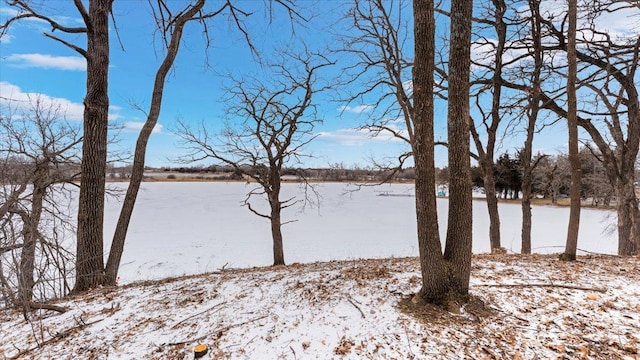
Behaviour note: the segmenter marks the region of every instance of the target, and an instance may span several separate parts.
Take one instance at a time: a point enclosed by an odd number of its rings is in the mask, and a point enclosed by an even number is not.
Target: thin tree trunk
[[[131,218],[144,172],[147,143],[160,115],[164,87],[166,77],[173,64],[179,49],[185,23],[198,13],[204,5],[204,0],[200,0],[191,9],[176,20],[167,53],[156,74],[150,109],[145,123],[138,137],[136,144],[132,169],[130,180],[114,234],[106,266],[106,274],[103,285],[115,286],[117,282],[118,271]]]
[[[39,230],[38,230],[43,207],[43,202],[46,190],[40,185],[34,184],[32,199],[31,210],[30,214],[26,214],[23,218],[23,247],[21,251],[19,273],[20,284],[19,282],[20,299],[25,310],[28,311],[29,305],[33,298],[33,288],[35,284],[34,276],[35,264],[35,252],[38,238]]]
[[[577,101],[576,96],[577,66],[576,43],[577,1],[578,0],[568,0],[569,7],[568,14],[568,34],[567,55],[568,65],[567,88],[567,100],[568,108],[567,115],[569,135],[568,145],[569,149],[569,160],[571,168],[570,203],[570,212],[565,252],[562,254],[561,259],[570,261],[576,259],[580,217],[581,185],[581,172],[578,145]]]
[[[501,249],[500,220],[498,206],[498,201],[495,189],[495,181],[493,171],[493,166],[491,166],[491,173],[489,176],[485,171],[484,182],[485,193],[489,217],[489,230],[491,250],[493,252],[497,249]],[[490,165],[494,165],[492,161]]]
[[[502,59],[506,42],[507,25],[504,21],[504,14],[506,10],[506,5],[504,0],[493,0],[493,4],[495,9],[495,20],[494,27],[496,32],[497,40],[494,62],[494,71],[492,81],[492,94],[491,121],[492,125],[489,130],[487,149],[487,161],[483,166],[485,178],[485,192],[487,195],[487,201],[490,223],[490,237],[491,251],[501,248],[500,223],[497,200],[495,196],[491,197],[486,189],[490,188],[493,193],[495,189],[494,161],[493,160],[496,135],[501,118],[500,109],[501,109],[502,79],[503,68]]]
[[[529,102],[529,106],[527,116],[527,131],[525,140],[521,155],[521,162],[523,170],[522,182],[521,187],[523,195],[523,199],[521,204],[522,210],[521,254],[531,254],[531,246],[532,212],[531,206],[533,174],[532,155],[533,140],[535,131],[535,125],[539,114],[540,92],[540,76],[543,63],[543,53],[541,45],[541,34],[539,12],[540,0],[529,0],[529,8],[531,12],[531,34],[533,45],[534,66],[531,83],[532,83],[528,98]]]
[[[448,91],[449,98],[448,109],[448,126],[450,185],[448,218],[456,221],[448,221],[447,236],[444,256],[449,265],[451,286],[450,291],[452,296],[465,298],[468,294],[471,264],[472,244],[472,187],[469,152],[470,148],[469,129],[470,124],[469,101],[470,52],[473,0],[452,0],[451,5],[451,36],[449,56]]]
[[[81,171],[81,180],[79,197],[76,263],[76,283],[73,292],[81,292],[101,285],[104,274],[104,257],[103,230],[106,162],[107,153],[108,111],[109,106],[108,89],[109,47],[109,25],[108,21],[111,8],[112,0],[91,0],[89,4],[89,13],[87,59],[87,92],[84,101],[84,132]]]
[[[414,130],[415,140],[412,145],[415,167],[415,191],[417,230],[421,270],[422,280],[422,287],[415,299],[436,303],[442,302],[446,296],[449,287],[447,266],[442,254],[442,246],[440,241],[437,218],[435,186],[434,131],[433,74],[435,67],[435,25],[433,0],[413,1],[414,15],[414,39],[422,39],[415,42],[415,63],[413,71],[414,121]]]

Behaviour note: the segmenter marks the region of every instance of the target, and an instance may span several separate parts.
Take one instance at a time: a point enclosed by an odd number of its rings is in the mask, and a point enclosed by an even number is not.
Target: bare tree
[[[568,0],[568,6],[567,59],[568,63],[567,84],[567,120],[569,135],[568,146],[569,144],[569,160],[571,168],[570,203],[570,213],[565,252],[561,255],[561,259],[571,261],[576,259],[581,203],[581,173],[578,143],[577,104],[576,93],[577,69],[576,44],[577,10],[577,0]]]
[[[412,78],[413,60],[407,47],[411,45],[410,36],[410,19],[405,17],[410,2],[405,0],[394,1],[372,0],[355,0],[344,18],[350,25],[345,32],[336,35],[341,39],[341,45],[335,52],[345,57],[345,64],[340,79],[346,92],[340,100],[354,106],[365,106],[367,110],[363,113],[366,118],[359,129],[369,131],[373,136],[390,135],[406,144],[410,148],[406,152],[395,155],[393,159],[372,159],[374,167],[387,172],[388,176],[384,177],[382,181],[391,180],[413,156],[413,143],[415,139],[415,127]],[[442,90],[446,73],[440,69],[434,69],[439,76],[437,89]],[[447,146],[446,142],[438,141],[434,145]],[[447,98],[443,94],[439,93],[440,98]]]
[[[32,7],[27,0],[11,0],[6,3],[19,12],[0,27],[0,33],[6,32],[11,23],[26,18],[35,18],[47,22],[53,30],[46,36],[68,47],[86,59],[87,65],[86,95],[84,100],[83,147],[80,193],[78,211],[76,271],[75,291],[84,291],[101,284],[104,272],[103,245],[103,233],[105,178],[107,155],[108,111],[109,107],[108,88],[109,52],[109,18],[114,0],[89,0],[88,10],[81,0],[74,0],[74,4],[85,26],[73,27],[64,26],[51,17]],[[53,34],[55,30],[65,34],[86,34],[86,49]]]
[[[244,203],[253,213],[270,221],[273,244],[274,265],[284,265],[282,226],[281,210],[292,206],[302,201],[295,198],[281,199],[281,179],[283,167],[298,163],[302,157],[307,156],[302,149],[315,138],[313,134],[314,126],[322,121],[317,117],[313,96],[322,91],[328,89],[328,85],[319,85],[318,71],[333,63],[321,55],[306,55],[298,56],[284,54],[281,63],[271,65],[273,84],[255,78],[235,81],[235,85],[229,90],[234,104],[228,110],[229,119],[225,129],[216,142],[204,125],[195,132],[186,122],[181,122],[176,132],[189,152],[183,159],[188,162],[213,159],[231,166],[238,172],[256,182],[258,186],[248,193]],[[251,199],[255,196],[266,196],[270,208],[265,212],[251,204]],[[240,122],[233,121],[241,118]]]
[[[7,273],[14,273],[16,277],[17,296],[13,296],[13,301],[21,305],[26,313],[30,308],[41,308],[42,304],[34,302],[34,286],[39,282],[40,290],[37,300],[41,301],[53,297],[65,295],[70,290],[66,282],[69,276],[67,261],[71,258],[69,253],[61,244],[71,215],[62,206],[65,193],[64,183],[69,183],[76,177],[79,166],[79,149],[81,140],[79,128],[68,123],[63,119],[59,105],[45,103],[41,98],[34,98],[24,105],[15,117],[10,102],[8,108],[1,108],[0,123],[0,156],[2,160],[1,176],[3,205],[0,214],[0,224],[3,233],[0,256],[4,288],[10,287]],[[7,272],[11,259],[16,259],[17,266],[11,271]],[[57,286],[55,278],[65,278],[61,286]]]
[[[207,27],[205,20],[212,18],[228,10],[242,32],[247,33],[238,16],[246,16],[246,13],[236,8],[229,2],[225,2],[217,9],[207,12],[203,11],[205,0],[200,0],[177,11],[172,11],[166,0],[156,0],[156,4],[150,3],[164,44],[166,48],[166,54],[156,73],[149,110],[146,113],[147,119],[141,130],[137,139],[129,183],[113,238],[105,270],[104,285],[115,285],[129,225],[144,172],[145,159],[147,143],[160,115],[166,76],[172,67],[178,53],[185,26],[190,22],[197,21],[201,23],[206,33]]]
[[[522,213],[521,244],[521,253],[526,254],[531,254],[531,248],[532,212],[531,209],[533,172],[537,165],[545,156],[539,154],[533,161],[533,140],[540,111],[540,95],[542,70],[544,63],[544,53],[542,49],[542,39],[540,19],[540,0],[528,0],[528,9],[530,13],[530,34],[531,48],[530,52],[533,59],[533,67],[530,72],[530,90],[526,92],[527,98],[527,103],[525,108],[527,124],[526,129],[526,137],[522,148],[519,155],[522,172],[522,201],[521,205]]]
[[[479,121],[471,121],[470,126],[471,133],[478,155],[478,162],[482,171],[488,211],[490,221],[489,238],[492,252],[501,249],[500,226],[500,221],[496,191],[495,176],[495,150],[498,131],[503,118],[502,109],[502,89],[503,67],[509,64],[503,64],[503,60],[507,47],[507,6],[505,0],[491,0],[483,17],[483,21],[478,21],[480,27],[473,45],[480,48],[485,47],[490,48],[489,55],[493,56],[490,60],[482,58],[474,60],[474,66],[478,67],[477,76],[488,77],[488,81],[482,81],[478,82],[481,86],[474,95],[477,109],[481,115]],[[487,112],[484,108],[484,95],[487,91],[491,91],[491,109]],[[487,29],[484,27],[489,27],[496,35],[496,41],[488,40],[486,36]],[[480,129],[485,131],[485,141],[481,138]]]
[[[595,146],[605,166],[609,180],[616,190],[618,222],[618,251],[620,255],[628,255],[636,253],[640,247],[640,212],[634,186],[636,161],[640,144],[640,106],[637,87],[637,70],[640,58],[640,37],[635,34],[613,34],[597,25],[598,18],[604,14],[617,14],[627,10],[638,15],[638,9],[632,1],[612,1],[587,2],[580,9],[579,17],[586,24],[578,29],[576,57],[578,62],[577,77],[580,104],[577,108],[577,124],[590,135],[592,142],[589,146]],[[567,54],[568,48],[566,12],[560,13],[547,12],[539,15],[544,40],[543,49],[547,58],[545,63],[556,78],[566,77],[566,62],[560,54]],[[551,111],[561,118],[568,118],[568,111],[565,107],[566,87],[546,81],[540,90],[540,108]],[[529,85],[503,80],[503,86],[527,92],[531,90]]]
[[[640,212],[634,186],[635,178],[635,166],[640,144],[640,102],[636,85],[638,65],[640,61],[640,37],[632,35],[615,37],[597,27],[596,22],[597,18],[604,13],[618,13],[629,6],[632,2],[600,1],[589,5],[586,9],[588,22],[587,27],[579,29],[578,33],[583,34],[578,40],[576,58],[581,66],[577,71],[579,88],[585,91],[583,96],[588,96],[585,90],[590,90],[593,98],[590,107],[578,108],[577,123],[588,133],[601,156],[611,182],[616,190],[618,222],[618,254],[623,255],[631,255],[640,251]],[[569,48],[564,21],[560,26],[551,19],[542,19],[555,43],[547,46],[547,50],[558,50],[568,52]],[[551,98],[547,96],[543,105],[561,116],[568,118],[569,113]]]

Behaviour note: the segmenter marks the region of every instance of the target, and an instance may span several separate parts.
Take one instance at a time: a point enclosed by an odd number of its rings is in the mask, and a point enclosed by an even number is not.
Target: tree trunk
[[[438,226],[435,187],[434,131],[433,74],[435,67],[435,31],[434,4],[432,0],[413,1],[414,17],[414,38],[422,41],[415,41],[415,64],[413,69],[414,113],[414,130],[415,140],[412,145],[415,167],[415,191],[417,230],[422,281],[422,287],[416,298],[435,303],[442,303],[446,296],[449,286],[447,265],[443,258]]]
[[[469,155],[470,147],[469,123],[470,119],[469,108],[470,49],[473,0],[451,0],[451,15],[448,84],[448,133],[449,149],[448,153],[450,176],[449,207],[448,219],[456,221],[448,221],[447,236],[444,257],[449,264],[450,290],[457,298],[466,298],[468,294],[471,264],[472,244],[472,186]]]
[[[109,26],[108,22],[112,0],[91,0],[89,4],[89,13],[87,57],[87,92],[84,101],[84,118],[83,122],[84,130],[78,214],[77,245],[76,260],[76,280],[74,292],[82,292],[100,285],[104,276],[103,237],[103,229],[106,163],[107,155],[107,140],[109,100],[108,95],[109,43]]]
[[[492,88],[491,125],[487,130],[487,153],[481,164],[484,176],[485,191],[487,202],[490,225],[490,242],[492,254],[497,249],[501,249],[500,220],[498,209],[498,203],[495,193],[495,184],[494,153],[497,129],[502,117],[500,113],[501,107],[502,82],[503,66],[502,60],[506,43],[507,24],[503,21],[506,8],[505,0],[493,0],[495,15],[495,21],[494,26],[497,38],[494,61],[494,70],[491,84]]]
[[[498,206],[498,201],[495,189],[495,180],[493,170],[493,162],[491,162],[490,167],[491,167],[490,174],[483,168],[484,176],[483,178],[490,225],[489,231],[490,239],[490,243],[492,254],[497,249],[501,249],[500,220]]]
[[[533,46],[534,67],[531,82],[531,89],[528,95],[527,130],[526,136],[520,159],[523,171],[521,187],[523,198],[521,203],[522,213],[521,246],[521,254],[531,254],[531,244],[532,214],[531,204],[532,194],[533,171],[535,166],[532,164],[533,142],[535,131],[535,125],[539,114],[540,92],[540,77],[543,64],[543,52],[541,44],[541,27],[539,15],[540,0],[529,0],[529,8],[531,12],[531,35]]]
[[[282,205],[279,198],[280,198],[281,183],[279,171],[273,171],[270,177],[271,181],[271,190],[268,194],[271,210],[270,217],[271,229],[273,244],[274,266],[279,265],[285,265],[283,246],[283,238],[281,230],[282,223],[281,222],[281,211]]]
[[[571,168],[570,203],[570,212],[565,252],[562,254],[561,259],[571,261],[576,259],[577,246],[579,229],[581,198],[581,172],[578,143],[577,102],[576,96],[577,66],[576,43],[577,0],[568,0],[568,33],[567,56],[568,65],[567,88],[567,102],[568,106],[567,117],[569,137],[568,141],[569,153],[569,160]]]
[[[116,286],[118,273],[130,220],[133,212],[141,182],[143,178],[144,172],[147,143],[159,117],[162,103],[163,91],[166,77],[173,64],[178,52],[185,23],[201,10],[204,5],[204,0],[200,0],[192,8],[177,19],[175,23],[167,53],[156,74],[150,109],[146,122],[140,132],[136,145],[130,180],[114,234],[106,266],[106,274],[103,285]]]
[[[33,298],[33,288],[35,284],[34,278],[35,262],[35,253],[39,232],[39,225],[41,217],[46,189],[38,184],[34,184],[32,197],[31,212],[23,217],[23,247],[21,251],[19,273],[20,284],[19,282],[20,299],[25,310],[29,310],[29,305]]]
[[[271,217],[271,230],[272,234],[273,246],[274,261],[273,265],[285,265],[283,246],[283,236],[281,230],[281,216],[279,206],[272,206]]]
[[[638,209],[638,203],[633,182],[632,174],[629,170],[628,174],[620,179],[616,185],[618,225],[618,255],[625,256],[635,255],[640,253],[640,212]]]

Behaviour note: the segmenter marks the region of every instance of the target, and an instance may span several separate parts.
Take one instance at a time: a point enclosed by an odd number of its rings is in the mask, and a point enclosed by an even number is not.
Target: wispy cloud
[[[347,112],[359,114],[369,111],[374,107],[371,105],[359,105],[357,106],[343,106],[339,108],[340,113],[341,112]]]
[[[377,134],[367,129],[353,129],[339,129],[332,131],[317,133],[318,138],[337,143],[344,146],[361,146],[367,143],[380,142],[391,142],[402,141],[388,132],[381,132]],[[398,131],[407,137],[406,130],[393,129]]]
[[[84,26],[84,20],[80,17],[73,17],[57,15],[50,16],[50,18],[59,24],[71,27]],[[25,14],[25,11],[10,7],[0,7],[0,20],[3,22],[9,19],[18,15]],[[35,17],[27,17],[20,20],[23,21],[27,21],[33,23],[37,23],[45,26],[51,31],[49,24],[46,20]]]
[[[0,82],[0,107],[4,108],[9,107],[15,110],[27,109],[29,103],[38,99],[45,107],[58,106],[68,120],[78,121],[82,121],[84,110],[84,104],[75,102],[65,98],[53,97],[45,94],[32,92],[24,92],[16,85],[6,82]],[[116,106],[110,106],[109,120],[113,121],[121,117],[117,112],[121,109]]]
[[[143,126],[144,126],[144,122],[124,122],[122,125],[122,131],[125,132],[132,132],[136,133],[140,132]],[[152,133],[161,133],[163,127],[162,125],[157,123],[152,131]]]
[[[9,35],[11,34],[3,33],[5,34],[0,34],[0,44],[9,44],[14,37],[15,36]]]
[[[5,7],[0,7],[0,16],[6,17],[8,17],[6,18],[15,16],[19,13],[18,12],[16,9]]]
[[[5,60],[10,64],[16,67],[29,68],[36,67],[34,68],[65,70],[66,71],[86,71],[86,61],[83,57],[75,56],[54,56],[46,54],[34,53],[32,54],[13,54],[6,57]]]

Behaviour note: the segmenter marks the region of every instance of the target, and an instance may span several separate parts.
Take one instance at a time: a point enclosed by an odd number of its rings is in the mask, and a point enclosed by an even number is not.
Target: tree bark
[[[34,276],[35,264],[35,252],[39,234],[39,227],[43,206],[44,197],[47,189],[41,185],[38,180],[33,185],[31,212],[23,217],[23,245],[20,257],[20,267],[19,276],[20,282],[19,286],[20,294],[20,299],[26,312],[29,310],[29,305],[33,299],[33,288],[35,284]],[[41,174],[36,176],[36,180],[40,178]]]
[[[495,184],[494,163],[493,158],[496,138],[496,134],[501,118],[500,112],[501,108],[502,81],[503,67],[502,60],[504,52],[506,41],[507,26],[503,18],[506,11],[506,5],[504,0],[493,0],[493,4],[495,9],[495,22],[494,26],[497,38],[494,61],[495,62],[492,83],[492,90],[491,125],[488,136],[487,153],[488,157],[483,167],[485,179],[485,193],[487,196],[487,201],[490,223],[490,241],[492,253],[493,251],[501,248],[500,223],[498,208],[498,202],[495,196]],[[490,198],[486,188],[490,187],[494,196]]]
[[[448,291],[448,275],[447,266],[442,255],[442,247],[439,234],[437,215],[435,187],[434,130],[434,93],[433,89],[435,62],[435,25],[433,0],[416,0],[413,2],[414,14],[415,63],[413,71],[414,121],[414,132],[415,140],[412,146],[414,155],[415,171],[415,191],[417,230],[422,280],[422,287],[418,296],[428,302],[442,302]]]
[[[456,221],[448,221],[447,236],[444,257],[449,264],[451,286],[450,290],[458,297],[466,297],[468,293],[471,264],[472,244],[472,187],[469,152],[470,148],[469,128],[470,124],[469,101],[470,55],[471,32],[473,0],[451,0],[451,25],[450,29],[451,37],[449,55],[448,93],[449,97],[448,110],[448,130],[449,150],[448,154],[450,177],[449,206],[448,218]]]
[[[498,206],[498,201],[495,189],[495,176],[493,170],[493,161],[491,161],[491,174],[489,175],[485,172],[483,179],[485,187],[485,193],[490,223],[489,228],[490,244],[492,252],[496,249],[501,249],[500,220]]]
[[[87,92],[84,101],[84,117],[83,121],[84,131],[81,170],[81,180],[79,197],[76,262],[76,280],[74,292],[82,292],[100,285],[104,276],[103,231],[105,180],[107,149],[108,111],[109,106],[108,89],[109,47],[109,16],[113,0],[90,0],[89,5],[87,31]]]
[[[567,87],[567,100],[568,108],[567,112],[569,160],[571,168],[570,203],[570,212],[566,245],[564,254],[562,254],[561,259],[571,261],[576,259],[580,217],[581,185],[581,172],[578,143],[577,103],[576,94],[577,68],[576,39],[577,7],[577,0],[568,0],[568,33],[567,56],[568,64]]]
[[[626,181],[618,181],[616,188],[617,205],[618,223],[617,223],[619,243],[618,250],[618,254],[624,256],[635,255],[640,253],[640,244],[638,240],[640,237],[640,212],[638,209],[638,202],[635,193],[635,188],[633,184],[633,178],[629,173],[625,178]]]
[[[433,1],[414,1],[415,64],[413,71],[415,122],[415,142],[413,146],[416,178],[416,208],[422,281],[422,286],[417,298],[433,303],[448,304],[452,301],[465,301],[468,294],[471,259],[471,208],[472,204],[469,150],[470,141],[469,94],[470,49],[472,0],[453,0],[451,10],[451,31],[449,71],[449,109],[448,116],[450,185],[449,204],[449,219],[457,219],[449,222],[444,257],[438,233],[436,205],[433,126],[433,87],[435,22]]]
[[[283,237],[281,229],[282,224],[281,221],[281,211],[282,205],[280,201],[280,193],[281,187],[280,170],[276,165],[272,165],[276,168],[270,172],[273,174],[270,176],[271,184],[271,190],[268,194],[269,201],[271,209],[270,217],[271,229],[273,244],[274,266],[279,265],[285,265],[283,246]]]
[[[144,172],[147,143],[160,115],[165,81],[167,75],[173,64],[178,53],[184,27],[188,21],[194,17],[204,6],[204,0],[199,0],[193,7],[176,19],[168,48],[167,53],[156,74],[150,108],[146,121],[137,139],[129,184],[121,210],[114,234],[106,266],[104,285],[116,286],[118,273],[127,233]]]
[[[521,243],[521,254],[531,254],[532,209],[531,208],[533,174],[534,166],[532,163],[533,141],[535,130],[535,125],[539,114],[540,92],[540,76],[543,64],[543,53],[541,45],[541,37],[539,13],[540,0],[529,0],[529,8],[531,12],[531,35],[533,46],[534,67],[531,82],[531,89],[528,95],[527,128],[526,136],[523,148],[520,154],[521,165],[523,170],[521,189],[523,196],[521,204],[522,214]]]

